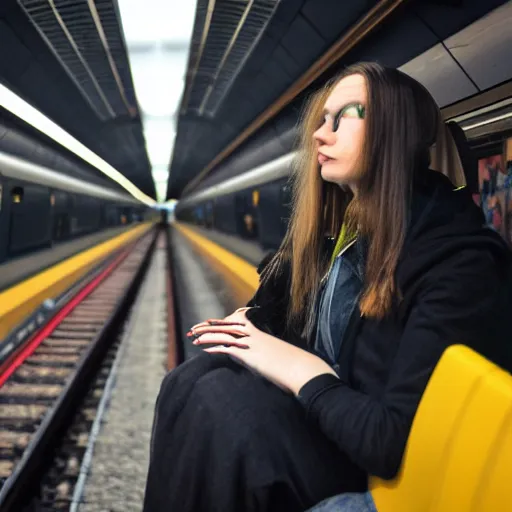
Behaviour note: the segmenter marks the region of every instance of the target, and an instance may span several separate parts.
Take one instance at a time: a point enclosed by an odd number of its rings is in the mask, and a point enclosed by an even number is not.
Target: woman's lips
[[[324,155],[320,153],[318,155],[318,161],[320,165],[322,165],[329,161],[329,160],[333,160],[331,158]]]

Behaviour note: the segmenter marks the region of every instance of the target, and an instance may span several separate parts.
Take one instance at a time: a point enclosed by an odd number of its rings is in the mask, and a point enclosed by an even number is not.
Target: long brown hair
[[[304,335],[309,334],[314,320],[313,305],[319,289],[321,278],[328,269],[329,259],[323,256],[322,246],[326,235],[337,236],[344,222],[350,232],[356,231],[366,237],[369,244],[365,270],[365,283],[360,302],[361,313],[370,317],[381,318],[389,312],[394,299],[399,297],[395,279],[395,272],[406,234],[411,206],[414,173],[426,170],[429,164],[431,147],[435,144],[443,124],[439,109],[429,92],[418,82],[398,70],[387,68],[375,63],[359,63],[346,68],[341,74],[313,96],[306,108],[300,124],[300,149],[292,178],[293,188],[292,214],[289,228],[280,248],[262,276],[264,280],[274,275],[285,261],[291,263],[291,285],[289,307],[287,318],[289,325],[299,321]],[[325,102],[335,85],[343,78],[357,73],[365,78],[368,99],[365,112],[365,133],[361,157],[363,175],[358,187],[357,199],[336,184],[325,182],[321,177],[313,135],[321,122]]]

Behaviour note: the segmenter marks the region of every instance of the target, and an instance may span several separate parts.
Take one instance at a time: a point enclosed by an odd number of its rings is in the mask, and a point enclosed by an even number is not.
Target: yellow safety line
[[[200,235],[196,232],[180,223],[175,222],[174,226],[202,251],[206,253],[215,260],[227,271],[238,278],[253,292],[259,287],[259,278],[256,267],[248,263],[244,260],[203,236]]]
[[[47,299],[56,297],[72,286],[75,282],[86,274],[92,267],[111,253],[146,233],[152,227],[153,223],[145,223],[111,239],[95,246],[51,267],[32,277],[0,293],[0,341],[15,327],[31,314]]]

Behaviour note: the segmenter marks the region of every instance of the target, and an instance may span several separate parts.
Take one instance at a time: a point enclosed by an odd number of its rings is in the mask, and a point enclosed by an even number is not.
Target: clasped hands
[[[246,311],[251,308],[240,308],[230,315],[223,319],[211,319],[193,326],[187,335],[192,338],[195,345],[208,347],[203,350],[212,353],[223,353],[231,356],[243,364],[254,370],[284,390],[297,395],[302,386],[316,376],[328,373],[336,375],[335,371],[323,360],[317,356],[258,329],[246,318]]]

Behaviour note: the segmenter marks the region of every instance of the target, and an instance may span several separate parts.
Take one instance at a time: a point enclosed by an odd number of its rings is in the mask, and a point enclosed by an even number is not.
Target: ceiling
[[[0,8],[0,81],[5,85],[59,125],[120,172],[148,196],[155,197],[155,188],[146,149],[140,112],[135,93],[126,46],[119,21],[120,17],[115,0],[1,0]],[[98,173],[91,168],[90,173]]]
[[[176,114],[183,90],[192,29],[194,24],[195,8],[195,1],[169,0],[117,0],[118,4],[140,111],[148,156],[150,161],[158,198],[165,199],[167,187],[169,165],[175,134]]]
[[[335,40],[339,35],[376,3],[376,0],[353,0],[346,2],[327,0],[198,0],[184,95],[179,115],[177,135],[170,170],[168,197],[180,197],[187,183],[205,167],[252,120],[298,79]]]
[[[297,95],[205,175],[202,171],[270,105],[280,98],[351,26],[378,3],[372,0],[354,0],[350,2],[335,0],[270,1],[198,0],[185,88],[177,125],[177,135],[171,162],[167,198],[179,198],[291,151],[294,141],[295,127],[305,100],[312,91],[347,64],[361,60],[374,60],[388,66],[399,67],[427,85],[442,107],[448,105],[512,78],[511,59],[507,58],[506,48],[510,48],[510,1],[496,0],[420,0],[406,2],[341,59],[329,68],[313,83],[298,90]],[[462,30],[503,4],[503,11],[492,11],[485,23]]]
[[[330,62],[314,80],[298,86],[299,81],[363,18],[380,6],[393,4],[393,0],[254,0],[138,0],[0,0],[0,82],[42,112],[120,172],[146,194],[156,198],[155,180],[163,197],[178,198],[286,153],[293,146],[296,126],[306,96],[345,65],[358,60],[376,60],[388,66],[400,67],[427,85],[441,105],[449,105],[512,77],[511,60],[506,55],[511,42],[502,36],[510,27],[510,11],[492,11],[511,0],[408,0],[335,62]],[[267,120],[245,136],[246,129],[291,89],[296,91],[270,113]],[[63,149],[40,133],[30,133],[33,137],[63,153]],[[487,24],[472,30],[465,28],[491,11]],[[84,167],[96,180],[100,173],[87,163]],[[27,146],[18,136],[16,147]],[[230,144],[234,149],[219,157]],[[236,142],[242,133],[245,140]]]

